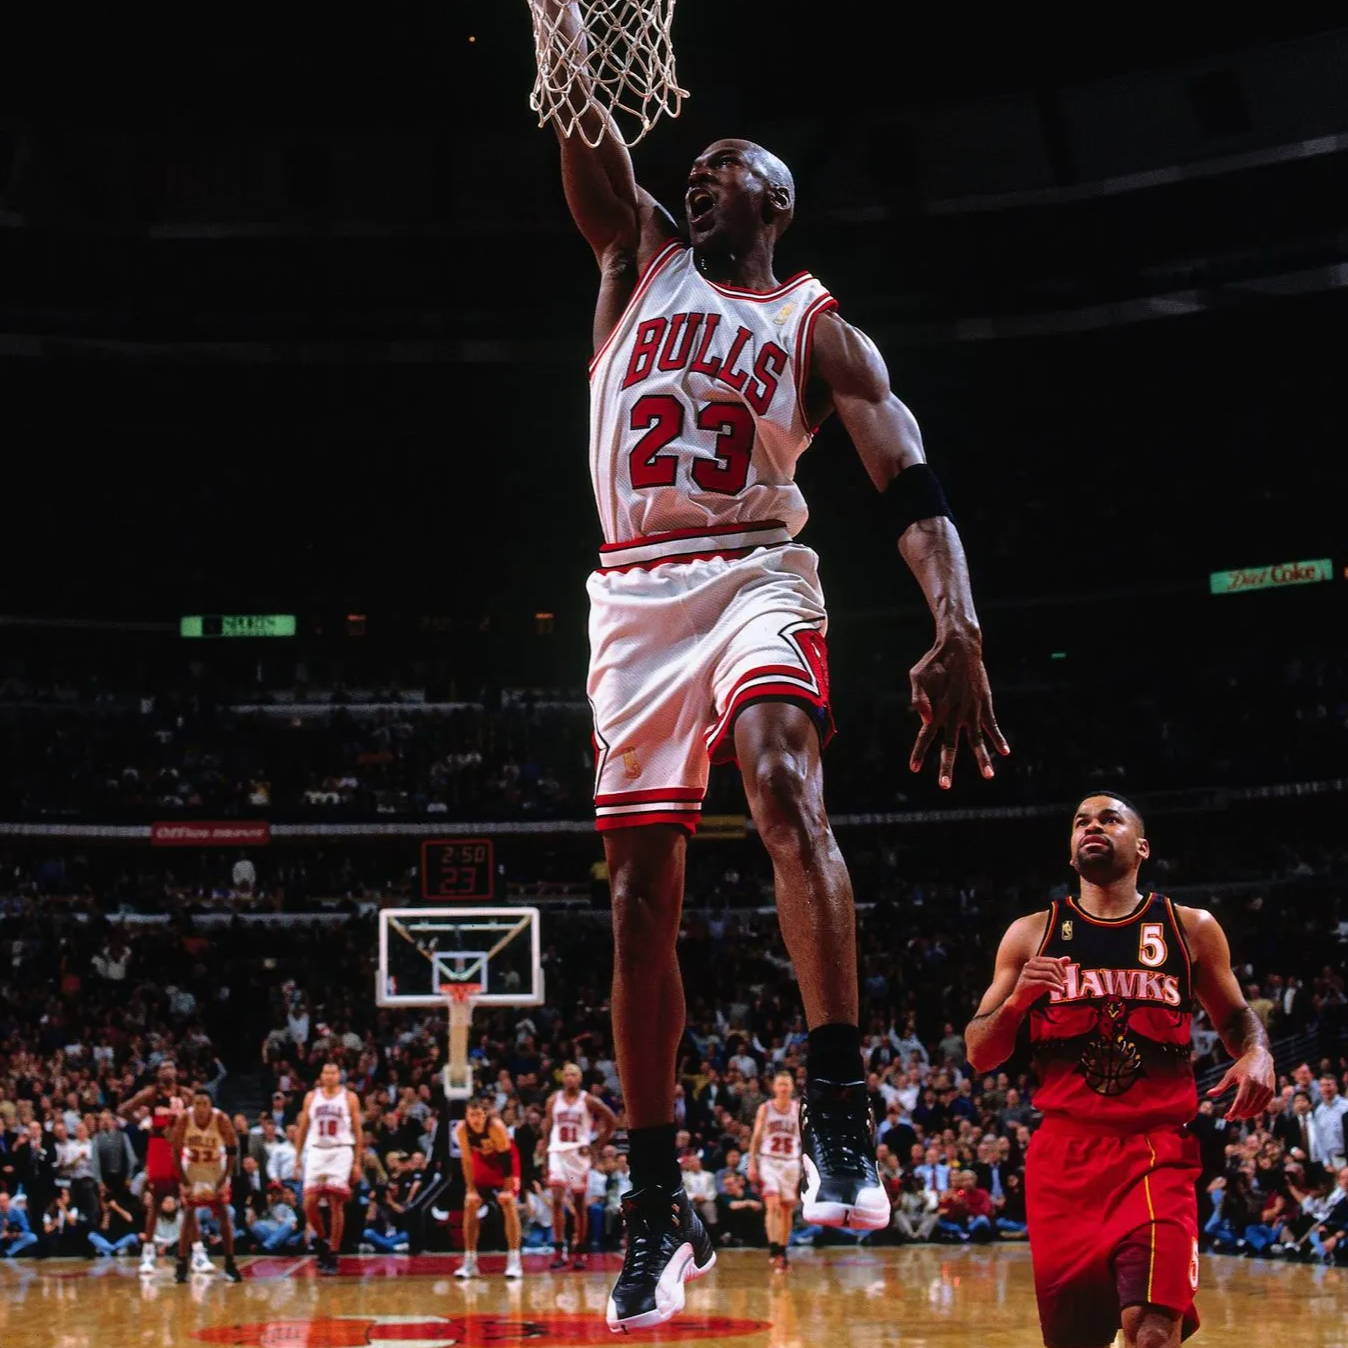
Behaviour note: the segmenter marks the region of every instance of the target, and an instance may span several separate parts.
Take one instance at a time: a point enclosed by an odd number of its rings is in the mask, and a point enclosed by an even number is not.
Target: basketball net
[[[474,1002],[482,990],[482,984],[471,982],[451,982],[441,984],[440,989],[448,1004],[449,1039],[449,1052],[444,1081],[446,1097],[450,1099],[466,1099],[472,1095],[473,1079],[468,1060],[468,1037],[471,1024]]]
[[[553,120],[565,138],[578,133],[589,146],[597,147],[608,133],[630,146],[642,140],[662,114],[677,117],[687,92],[678,86],[670,29],[676,0],[529,0],[538,72],[529,104],[539,115],[540,127]],[[600,115],[586,117],[594,109]]]

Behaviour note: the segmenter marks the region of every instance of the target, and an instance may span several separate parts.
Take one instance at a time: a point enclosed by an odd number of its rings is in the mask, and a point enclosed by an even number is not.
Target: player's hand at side
[[[747,1176],[751,1184],[757,1185],[759,1182],[759,1166],[756,1158],[751,1158],[747,1170]]]
[[[1008,1004],[1021,1011],[1028,1011],[1033,1004],[1053,991],[1065,990],[1065,967],[1071,961],[1066,957],[1035,956],[1030,958],[1023,967],[1015,985],[1007,999]]]
[[[989,682],[982,660],[980,641],[974,636],[956,633],[940,637],[910,672],[911,704],[922,720],[910,758],[910,771],[919,773],[933,744],[940,739],[938,778],[941,789],[950,789],[961,736],[966,737],[984,779],[995,776],[990,749],[1005,757],[1011,750],[996,721]]]
[[[1254,1117],[1265,1110],[1275,1091],[1275,1079],[1273,1059],[1267,1049],[1260,1047],[1251,1050],[1231,1064],[1219,1083],[1206,1093],[1209,1098],[1221,1097],[1231,1088],[1236,1087],[1236,1096],[1222,1117],[1228,1120],[1236,1120]]]

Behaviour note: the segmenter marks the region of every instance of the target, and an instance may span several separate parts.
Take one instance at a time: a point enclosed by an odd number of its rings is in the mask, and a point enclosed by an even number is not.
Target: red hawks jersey
[[[310,1107],[310,1129],[311,1145],[321,1148],[354,1146],[355,1140],[346,1088],[342,1087],[336,1095],[328,1097],[321,1088],[315,1091]]]
[[[588,1095],[583,1092],[573,1102],[569,1102],[564,1092],[558,1091],[554,1098],[551,1130],[547,1150],[556,1152],[577,1150],[589,1144],[594,1134],[593,1117],[588,1104]]]
[[[815,277],[802,272],[766,294],[715,283],[700,275],[693,250],[673,240],[648,265],[618,323],[591,363],[590,469],[604,538],[608,545],[673,532],[691,538],[710,533],[733,537],[735,525],[778,523],[793,537],[803,526],[809,512],[794,479],[795,465],[814,435],[803,404],[815,323],[836,302]]]
[[[1191,964],[1187,941],[1171,899],[1149,893],[1129,916],[1110,920],[1089,916],[1072,897],[1052,904],[1038,954],[1053,957],[1067,956],[1066,987],[1035,1003],[1029,1017],[1032,1058],[1039,1083],[1033,1103],[1047,1115],[1136,1131],[1187,1124],[1197,1114],[1197,1095],[1191,1061]]]
[[[773,1100],[766,1104],[764,1127],[760,1143],[760,1156],[781,1160],[798,1160],[800,1155],[800,1101],[792,1101],[787,1111],[783,1113],[778,1111]]]

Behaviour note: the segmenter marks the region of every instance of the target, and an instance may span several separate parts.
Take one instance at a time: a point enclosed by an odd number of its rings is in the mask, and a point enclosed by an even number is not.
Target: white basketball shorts
[[[757,1161],[762,1195],[775,1194],[785,1201],[792,1203],[797,1201],[800,1187],[801,1171],[801,1161],[760,1155]]]
[[[349,1195],[351,1188],[350,1182],[355,1150],[351,1146],[314,1147],[308,1150],[304,1169],[303,1188],[325,1190]]]
[[[585,1191],[588,1186],[588,1178],[591,1167],[591,1158],[578,1149],[570,1150],[549,1150],[547,1154],[547,1181],[550,1186],[563,1187],[570,1191]]]
[[[594,716],[597,827],[601,830],[647,824],[677,824],[695,833],[711,763],[734,762],[733,725],[740,710],[760,700],[791,701],[811,712],[824,743],[833,735],[825,635],[827,620],[814,551],[793,543],[781,525],[738,525],[715,532],[681,531],[604,547],[600,567],[589,579],[591,653],[588,690]]]

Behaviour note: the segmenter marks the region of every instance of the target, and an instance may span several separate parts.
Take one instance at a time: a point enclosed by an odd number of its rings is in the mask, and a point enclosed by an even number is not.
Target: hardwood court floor
[[[0,1261],[0,1345],[34,1344],[47,1348],[119,1348],[229,1344],[268,1348],[447,1348],[451,1345],[545,1348],[617,1342],[601,1322],[614,1259],[588,1273],[547,1274],[547,1255],[527,1257],[524,1282],[506,1283],[500,1257],[483,1258],[488,1276],[464,1285],[451,1276],[457,1257],[344,1257],[341,1277],[319,1279],[307,1258],[260,1258],[248,1261],[241,1285],[228,1285],[217,1274],[177,1286],[165,1260],[154,1279],[141,1282],[135,1260]],[[789,1275],[773,1278],[761,1252],[725,1251],[710,1277],[689,1286],[687,1313],[661,1331],[632,1337],[634,1342],[699,1344],[709,1348],[812,1348],[816,1345],[1006,1348],[1037,1348],[1041,1341],[1036,1322],[1028,1252],[1023,1246],[800,1250]],[[1203,1259],[1199,1305],[1205,1326],[1191,1342],[1197,1346],[1273,1344],[1281,1348],[1341,1348],[1348,1343],[1348,1270],[1222,1258]]]

